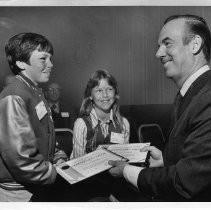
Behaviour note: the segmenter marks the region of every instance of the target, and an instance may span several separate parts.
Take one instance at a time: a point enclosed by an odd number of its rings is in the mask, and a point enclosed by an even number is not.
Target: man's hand
[[[163,162],[163,158],[162,153],[160,150],[153,146],[145,146],[147,147],[143,147],[140,151],[142,152],[149,151],[150,153],[150,166],[148,167],[162,167],[164,166]]]
[[[124,161],[114,161],[110,160],[108,163],[114,167],[110,169],[109,172],[112,176],[117,177],[123,177],[123,172],[125,165],[129,164],[128,163]]]

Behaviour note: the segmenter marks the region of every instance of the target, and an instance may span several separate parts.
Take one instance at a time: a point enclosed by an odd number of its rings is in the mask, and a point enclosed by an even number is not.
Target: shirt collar
[[[110,115],[110,119],[108,121],[104,122],[101,121],[98,117],[94,108],[92,108],[90,115],[91,115],[92,121],[94,128],[98,123],[99,120],[102,124],[103,123],[110,122],[110,120],[113,124],[115,126],[113,118],[113,111],[111,108]]]
[[[184,83],[181,89],[180,90],[181,95],[184,96],[194,81],[200,76],[207,71],[211,69],[210,68],[208,65],[206,65],[202,67],[189,77]]]
[[[49,101],[48,102],[49,106],[52,107],[54,105],[58,107],[59,107],[59,102],[53,103]]]

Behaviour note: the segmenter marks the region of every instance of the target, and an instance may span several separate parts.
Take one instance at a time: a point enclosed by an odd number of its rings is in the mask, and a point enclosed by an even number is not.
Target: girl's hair
[[[98,70],[94,72],[88,82],[84,93],[84,97],[80,110],[79,116],[81,117],[85,116],[89,116],[94,104],[93,100],[91,99],[91,95],[92,89],[99,85],[101,79],[106,79],[109,85],[113,87],[115,91],[115,100],[111,108],[113,110],[114,118],[115,116],[117,120],[120,125],[121,129],[123,129],[123,122],[122,117],[119,110],[119,92],[117,82],[116,80],[108,71],[104,70]]]

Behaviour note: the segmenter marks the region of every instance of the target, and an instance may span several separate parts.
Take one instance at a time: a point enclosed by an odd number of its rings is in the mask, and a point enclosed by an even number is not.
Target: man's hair
[[[51,82],[53,83],[49,83],[47,87],[47,91],[52,89],[56,89],[61,90],[61,86],[57,83],[55,82]]]
[[[15,75],[19,73],[22,69],[21,69],[16,65],[16,61],[26,62],[24,63],[30,64],[29,61],[31,55],[34,50],[43,51],[47,52],[53,55],[53,47],[49,40],[45,37],[39,34],[33,33],[20,33],[10,38],[6,44],[5,47],[6,56],[10,67],[12,71]]]
[[[183,44],[185,45],[189,43],[195,35],[199,35],[201,37],[202,41],[201,50],[203,51],[205,58],[209,63],[210,59],[210,55],[211,41],[211,36],[210,31],[205,20],[202,17],[194,15],[187,14],[185,15],[174,15],[169,17],[164,21],[164,25],[169,22],[176,19],[184,19],[185,21],[186,26],[188,27],[187,29],[187,33],[184,35],[183,40]]]

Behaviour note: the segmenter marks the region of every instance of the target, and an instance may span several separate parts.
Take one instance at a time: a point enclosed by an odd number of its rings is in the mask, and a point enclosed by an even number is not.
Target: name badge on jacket
[[[42,101],[38,103],[35,108],[36,110],[37,115],[39,120],[40,120],[47,114],[47,110],[43,101]]]
[[[69,112],[61,112],[61,117],[65,118],[66,116],[68,119],[69,116]]]
[[[113,143],[123,144],[124,142],[124,134],[120,133],[111,132],[111,135],[110,142]]]

